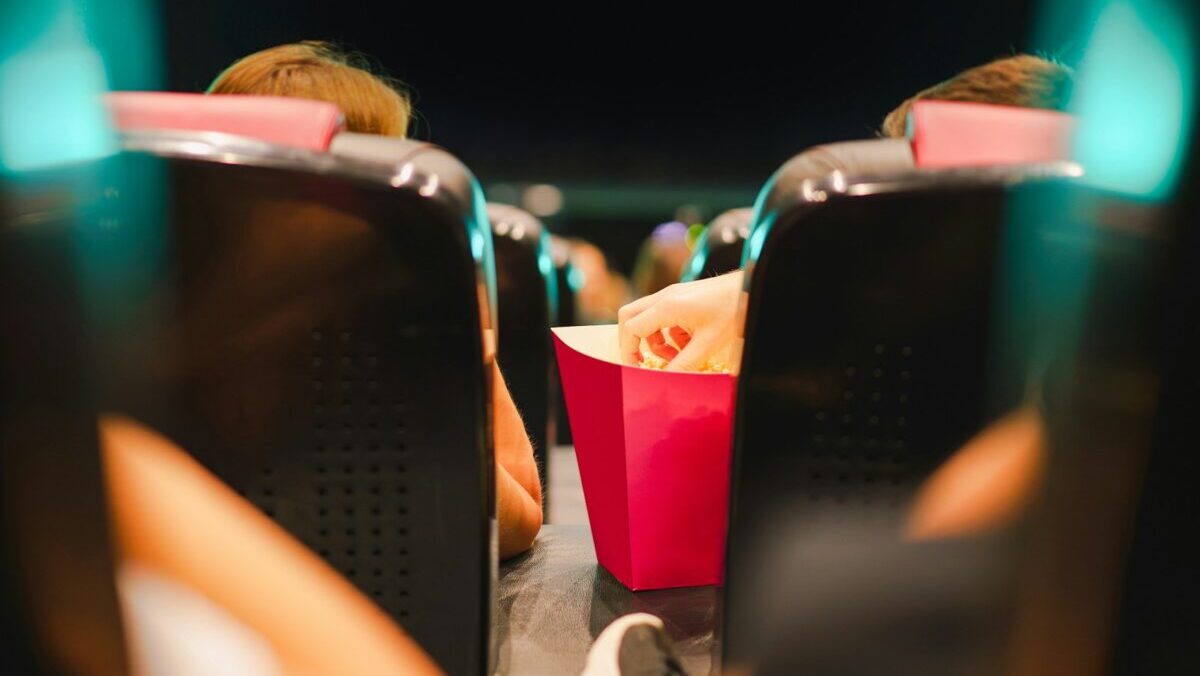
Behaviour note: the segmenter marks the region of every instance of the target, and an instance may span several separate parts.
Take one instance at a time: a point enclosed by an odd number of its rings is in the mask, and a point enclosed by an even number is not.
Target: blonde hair
[[[925,99],[973,102],[1059,110],[1065,109],[1074,73],[1069,68],[1049,60],[1026,54],[1022,54],[997,60],[966,70],[947,80],[913,95],[885,117],[880,133],[886,137],[900,138],[905,137],[908,113],[916,101]]]
[[[325,42],[306,41],[265,49],[238,60],[218,76],[208,89],[208,94],[234,94],[296,97],[326,101],[338,105],[344,114],[347,131],[399,137],[406,135],[412,111],[410,100],[396,81],[371,73],[363,57],[346,53]]]

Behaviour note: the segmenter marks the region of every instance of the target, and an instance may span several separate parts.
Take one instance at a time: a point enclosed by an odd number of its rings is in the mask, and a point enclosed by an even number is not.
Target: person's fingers
[[[713,338],[707,333],[693,334],[687,346],[679,352],[677,356],[668,363],[666,370],[673,371],[683,371],[694,370],[708,358],[716,348]]]
[[[668,328],[668,333],[675,346],[680,350],[686,348],[691,339],[691,334],[684,329],[678,326],[673,326]]]
[[[623,363],[634,364],[641,362],[640,342],[643,336],[631,330],[629,326],[629,322],[639,316],[656,303],[658,294],[652,294],[624,306],[618,311],[618,343]]]
[[[667,344],[664,336],[660,331],[652,334],[646,337],[647,344],[651,351],[668,362],[675,358],[679,353],[675,348]]]
[[[618,330],[618,341],[622,362],[628,364],[635,364],[640,363],[641,359],[640,347],[641,337],[632,332],[626,324],[620,323]]]
[[[623,354],[629,357],[640,348],[640,339],[648,339],[653,334],[658,333],[662,329],[675,323],[669,319],[662,303],[656,303],[629,320],[624,325],[626,337],[622,337],[620,347]]]
[[[618,311],[618,322],[623,323],[636,316],[646,309],[653,305],[661,299],[661,291],[656,293],[645,296],[620,307]]]

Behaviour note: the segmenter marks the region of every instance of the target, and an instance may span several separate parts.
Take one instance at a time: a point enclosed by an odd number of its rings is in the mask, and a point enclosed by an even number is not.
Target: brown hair
[[[362,57],[346,53],[327,43],[316,41],[305,41],[266,49],[240,59],[219,75],[208,89],[208,94],[237,94],[283,96],[323,100],[339,105],[345,117],[347,131],[402,137],[406,135],[411,113],[411,103],[396,81],[371,73]]]
[[[1073,77],[1072,71],[1063,65],[1032,55],[1023,54],[996,60],[967,70],[943,82],[922,91],[907,100],[885,117],[880,133],[886,137],[900,138],[905,136],[908,114],[914,102],[925,99],[973,102],[1061,110],[1065,108]]]

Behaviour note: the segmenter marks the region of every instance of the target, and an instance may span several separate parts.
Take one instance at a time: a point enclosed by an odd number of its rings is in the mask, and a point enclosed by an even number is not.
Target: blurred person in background
[[[633,293],[635,299],[651,295],[679,281],[684,268],[690,256],[691,250],[688,244],[688,228],[683,222],[673,221],[657,226],[647,240],[642,244],[637,257],[632,277]]]
[[[344,114],[347,131],[405,138],[413,111],[408,96],[396,81],[371,71],[365,57],[344,52],[326,42],[306,41],[265,49],[238,60],[217,77],[207,91],[214,95],[232,94],[293,97],[320,100],[336,104]],[[540,479],[530,440],[496,361],[493,365],[493,404],[500,556],[506,558],[524,552],[531,547],[543,521]]]
[[[577,303],[580,324],[598,324],[611,323],[616,319],[619,308],[629,300],[629,283],[623,275],[609,268],[606,256],[599,248],[583,239],[573,238],[569,240],[571,262],[582,277],[582,284],[577,290]]]
[[[296,97],[324,101],[337,105],[342,111],[348,131],[405,138],[413,111],[409,98],[400,83],[380,74],[372,72],[365,57],[341,51],[329,43],[317,41],[305,41],[265,49],[240,59],[224,71],[212,83],[206,93],[218,94]]]
[[[652,335],[666,333],[670,337],[647,343],[653,353],[669,362],[667,369],[677,371],[696,369],[714,354],[729,347],[735,337],[738,296],[745,284],[741,270],[720,276],[671,286],[621,307],[618,314],[620,345],[623,360],[632,365],[642,360],[641,342]],[[885,117],[879,135],[886,138],[902,138],[906,136],[909,111],[917,100],[939,100],[973,102],[1063,111],[1070,95],[1074,74],[1069,68],[1044,58],[1023,54],[999,59],[964,71],[907,99]],[[813,162],[811,168],[819,177],[829,171],[822,162]]]
[[[881,126],[880,135],[889,138],[902,138],[906,136],[908,115],[914,103],[920,100],[958,101],[1064,111],[1072,90],[1074,74],[1072,70],[1051,60],[1027,54],[1022,54],[997,60],[968,69],[947,80],[919,92],[903,102],[886,116]]]

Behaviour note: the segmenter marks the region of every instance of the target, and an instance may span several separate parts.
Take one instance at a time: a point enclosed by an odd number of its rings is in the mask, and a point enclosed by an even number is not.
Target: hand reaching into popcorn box
[[[735,274],[668,288],[621,310],[620,325],[561,327],[552,330],[598,561],[627,587],[637,590],[721,583],[726,529],[735,378],[728,371],[741,274]]]
[[[673,371],[728,372],[727,355],[734,338],[738,298],[743,285],[743,273],[738,271],[717,277],[674,285],[622,307],[618,314],[620,351],[624,362]]]

